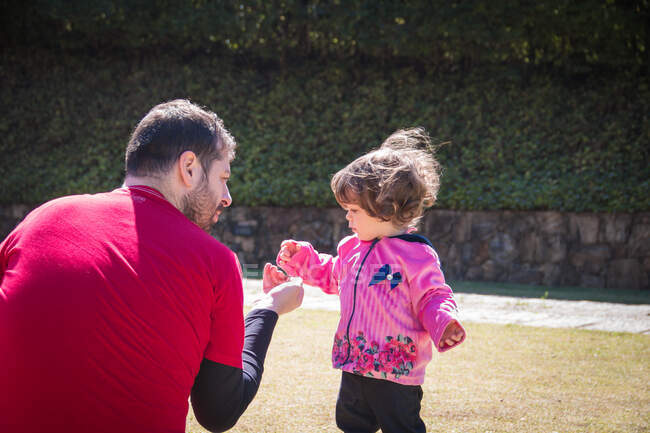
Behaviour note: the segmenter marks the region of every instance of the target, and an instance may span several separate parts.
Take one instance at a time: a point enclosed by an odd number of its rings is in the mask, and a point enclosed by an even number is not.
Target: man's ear
[[[190,188],[196,185],[200,181],[202,174],[202,169],[198,158],[194,152],[190,151],[185,151],[180,156],[177,162],[177,168],[181,182],[185,187]]]

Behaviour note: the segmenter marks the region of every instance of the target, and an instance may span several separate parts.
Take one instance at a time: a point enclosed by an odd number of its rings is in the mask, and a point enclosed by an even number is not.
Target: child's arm
[[[440,267],[438,258],[433,250],[427,249],[427,256],[420,261],[416,261],[409,268],[408,276],[411,289],[411,297],[413,308],[423,326],[429,333],[438,351],[444,352],[462,343],[466,337],[466,333],[458,318],[458,309],[451,289],[446,283]]]
[[[332,294],[338,294],[338,276],[340,273],[338,257],[334,257],[328,254],[318,253],[309,242],[290,240],[284,240],[282,244],[276,260],[277,264],[290,276],[300,276],[305,284],[316,286],[321,288],[325,293]]]

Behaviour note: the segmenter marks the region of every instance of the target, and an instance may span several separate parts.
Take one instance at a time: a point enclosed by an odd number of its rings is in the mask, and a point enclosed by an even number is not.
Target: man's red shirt
[[[238,262],[233,252],[203,231],[153,189],[145,187],[129,187],[102,194],[63,197],[47,203],[33,211],[0,245],[0,401],[0,430],[5,431],[184,432],[190,392],[203,358],[241,369],[244,330],[242,281]]]

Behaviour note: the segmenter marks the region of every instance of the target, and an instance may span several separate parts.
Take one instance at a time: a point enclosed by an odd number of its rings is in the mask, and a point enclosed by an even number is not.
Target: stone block
[[[253,253],[256,249],[256,243],[254,238],[237,236],[236,238],[236,242],[240,245],[241,251],[248,253]]]
[[[494,212],[475,212],[472,216],[472,223],[471,232],[472,240],[485,240],[493,236],[497,231],[500,219],[498,214]]]
[[[501,279],[504,275],[504,271],[503,267],[499,266],[495,261],[491,260],[487,260],[487,261],[481,265],[483,276],[486,281],[497,281]]]
[[[589,214],[571,214],[569,221],[569,232],[572,238],[583,244],[593,244],[598,241],[599,225],[599,219],[597,215]]]
[[[565,217],[562,213],[549,211],[547,212],[540,212],[535,215],[539,233],[550,235],[565,235],[567,232],[567,225]]]
[[[555,264],[565,261],[567,255],[568,247],[565,235],[556,235],[558,234],[547,237],[544,241],[543,253],[538,256],[537,263],[544,263],[549,262]]]
[[[303,212],[303,209],[295,209],[275,208],[259,207],[261,208],[256,208],[258,216],[268,230],[286,231],[293,227],[301,225],[308,221],[314,220],[311,213]]]
[[[506,227],[515,239],[519,239],[524,234],[536,231],[537,224],[535,218],[535,213],[527,212],[504,211],[501,216],[499,226],[502,227]]]
[[[431,240],[436,240],[449,235],[452,233],[460,218],[460,214],[456,211],[442,210],[431,210],[425,213],[421,226]]]
[[[539,267],[539,269],[542,274],[542,284],[546,286],[556,286],[562,284],[562,273],[561,266],[557,264],[545,264]]]
[[[241,265],[249,267],[252,265],[259,265],[260,258],[257,254],[253,254],[242,251],[241,248],[232,248],[235,252]]]
[[[646,257],[650,256],[650,224],[638,224],[633,227],[628,242],[630,257]]]
[[[332,229],[331,236],[331,243],[336,246],[337,246],[341,239],[346,236],[348,232],[347,223],[344,224],[339,222],[333,222],[331,228]]]
[[[489,248],[487,242],[483,241],[476,240],[476,241],[471,242],[472,248],[471,246],[472,255],[470,259],[470,263],[474,265],[479,265],[486,261],[489,257]]]
[[[642,212],[644,213],[639,213],[634,215],[634,224],[637,224],[650,225],[650,212]]]
[[[459,254],[459,248],[454,244],[449,245],[447,254],[444,256],[440,256],[441,266],[442,269],[446,278],[451,279],[459,279],[464,278],[464,272],[467,268],[467,266],[463,266]]]
[[[465,242],[471,240],[472,214],[471,212],[467,212],[461,215],[453,229],[454,233],[454,239],[458,242]]]
[[[20,221],[16,219],[4,217],[0,217],[0,242],[10,234],[18,224]]]
[[[605,245],[592,245],[590,246],[584,246],[570,252],[569,257],[569,261],[579,271],[585,268],[589,264],[594,264],[598,266],[604,265],[611,257],[611,250],[609,246]]]
[[[332,226],[315,220],[316,221],[307,222],[301,225],[299,225],[293,236],[297,240],[309,241],[318,251],[336,249],[337,241],[333,241],[332,236]]]
[[[580,286],[580,281],[581,273],[573,266],[565,264],[562,268],[561,272],[559,285],[566,286]]]
[[[30,211],[31,207],[26,205],[20,204],[9,205],[7,213],[9,217],[18,221],[22,220]]]
[[[449,243],[447,242],[436,242],[434,245],[434,249],[435,249],[440,259],[442,260],[447,257],[448,257],[449,251]]]
[[[635,259],[619,259],[610,261],[607,272],[607,288],[641,289],[642,271],[639,261]]]
[[[628,244],[610,243],[609,244],[612,248],[612,259],[627,258],[628,256]]]
[[[486,279],[483,274],[483,270],[482,270],[481,266],[472,266],[470,267],[469,267],[466,274],[465,273],[465,277],[467,280],[476,281],[480,281]]]
[[[474,255],[473,246],[471,242],[466,242],[461,245],[461,261],[465,264],[470,264]]]
[[[588,274],[582,274],[580,277],[579,284],[581,287],[592,288],[605,288],[605,279],[602,275]]]
[[[521,234],[521,238],[519,239],[517,247],[520,254],[520,261],[527,263],[531,263],[537,261],[538,254],[538,250],[540,247],[540,241],[539,237],[536,232],[530,230],[529,232]]]
[[[223,231],[219,233],[213,235],[221,242],[230,247],[230,246],[235,240],[235,236],[232,232],[228,230],[229,231]]]
[[[248,220],[244,221],[236,222],[232,230],[236,236],[254,236],[257,231],[258,222],[255,220]]]
[[[281,244],[284,240],[288,239],[293,238],[285,235],[286,234],[274,232],[276,233],[269,233],[263,238],[257,239],[260,244],[260,248],[268,249],[276,254],[279,250]],[[295,239],[298,240],[303,240],[301,239]]]
[[[286,237],[288,239],[294,239],[298,240],[296,234],[298,232],[300,225],[296,223],[292,224],[288,223],[285,229]],[[277,232],[278,230],[271,227],[270,225],[266,224],[266,226],[270,232]]]
[[[543,273],[536,269],[530,267],[526,265],[522,266],[515,266],[509,275],[508,280],[515,283],[526,284],[540,284],[544,276]]]
[[[446,258],[446,260],[450,263],[460,262],[460,249],[458,244],[454,243],[452,243],[449,247],[447,251]]]
[[[446,280],[462,280],[466,279],[464,274],[462,274],[461,269],[460,267],[448,266],[444,266],[444,264],[442,268],[443,274]]]
[[[236,206],[232,207],[226,211],[233,220],[236,221],[248,220],[249,218],[249,212],[250,208],[246,207]]]
[[[490,258],[492,259],[501,265],[509,265],[519,256],[519,252],[516,247],[515,243],[507,233],[499,233],[490,239],[488,244],[489,248]]]
[[[618,243],[621,244],[627,242],[627,240],[631,230],[632,216],[628,214],[601,214],[601,232],[600,241],[606,243],[614,244]]]

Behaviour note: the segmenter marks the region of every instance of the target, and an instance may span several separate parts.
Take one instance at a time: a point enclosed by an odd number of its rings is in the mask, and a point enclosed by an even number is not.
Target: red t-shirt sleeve
[[[223,259],[215,289],[215,299],[212,309],[210,338],[204,354],[204,358],[219,363],[242,369],[242,356],[244,336],[243,295],[242,275],[236,255],[230,251]]]

